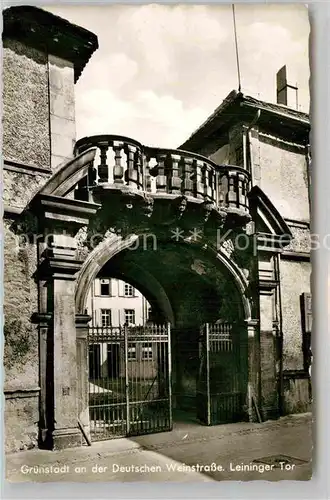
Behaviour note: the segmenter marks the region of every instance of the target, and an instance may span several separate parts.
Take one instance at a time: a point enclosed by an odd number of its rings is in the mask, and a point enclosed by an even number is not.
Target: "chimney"
[[[288,83],[287,68],[285,64],[277,73],[276,77],[277,79],[277,103],[287,106],[294,109],[298,109],[298,87],[292,85]],[[292,75],[290,75],[290,80],[293,81]]]

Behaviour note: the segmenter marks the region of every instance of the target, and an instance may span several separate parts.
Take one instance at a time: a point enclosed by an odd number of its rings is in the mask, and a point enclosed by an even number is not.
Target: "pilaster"
[[[249,418],[250,421],[257,421],[257,417],[252,399],[253,397],[257,406],[260,407],[260,353],[259,330],[259,321],[255,319],[251,319],[246,322],[247,332],[247,338],[248,346],[247,344],[248,374],[248,400],[247,402]]]
[[[61,198],[54,196],[41,197],[37,206],[39,210],[38,215],[40,228],[44,235],[39,247],[39,264],[37,274],[40,296],[39,304],[40,332],[42,354],[41,359],[45,360],[41,365],[40,384],[43,389],[42,403],[45,407],[46,423],[41,434],[42,446],[53,449],[60,449],[82,445],[82,435],[79,425],[79,414],[82,410],[80,399],[82,393],[81,382],[77,376],[77,367],[82,363],[76,361],[86,357],[86,345],[77,347],[75,304],[75,286],[76,276],[81,266],[82,262],[76,259],[76,241],[75,236],[80,227],[86,224],[90,215],[96,212],[97,207],[79,201]],[[43,333],[44,329],[42,321],[45,316],[48,320],[47,333]]]
[[[262,239],[259,243],[258,254],[258,269],[257,282],[259,306],[260,334],[260,403],[261,413],[264,420],[271,418],[278,418],[280,414],[280,405],[279,382],[281,375],[279,371],[280,365],[278,362],[279,358],[278,345],[278,338],[279,332],[277,327],[278,323],[277,304],[277,295],[279,283],[276,276],[274,263],[276,254],[278,249],[270,244],[264,246],[265,240],[264,235]]]
[[[92,318],[86,314],[78,314],[75,316],[76,326],[77,352],[77,381],[78,417],[80,425],[82,426],[86,435],[90,438],[89,402],[89,384],[88,361],[88,324]]]

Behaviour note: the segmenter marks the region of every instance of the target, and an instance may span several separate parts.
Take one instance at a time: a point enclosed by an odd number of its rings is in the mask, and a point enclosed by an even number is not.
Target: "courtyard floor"
[[[268,421],[261,424],[242,423],[205,427],[183,417],[175,422],[173,431],[149,435],[93,443],[91,447],[86,446],[54,452],[39,450],[31,450],[6,455],[6,480],[12,482],[108,482],[112,481],[121,482],[143,481],[152,482],[162,481],[181,482],[208,482],[230,480],[243,481],[260,479],[269,481],[288,480],[309,480],[312,474],[312,421],[311,414],[302,414],[284,417],[275,421]]]

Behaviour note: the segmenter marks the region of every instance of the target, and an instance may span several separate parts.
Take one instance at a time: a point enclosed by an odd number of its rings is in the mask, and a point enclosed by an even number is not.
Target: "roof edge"
[[[231,121],[234,113],[228,111],[232,108],[236,108],[235,112],[238,113],[238,106],[249,108],[259,109],[274,116],[279,117],[289,123],[298,123],[302,128],[306,128],[307,133],[310,129],[310,120],[308,114],[280,104],[260,100],[244,94],[233,89],[222,102],[208,118],[192,133],[188,139],[179,146],[179,149],[189,148],[195,143],[205,138],[210,131],[214,132],[214,127],[220,128],[230,117]]]
[[[85,66],[94,52],[98,47],[98,39],[96,35],[88,30],[72,23],[46,10],[33,6],[13,6],[3,10],[3,28],[2,39],[13,39],[40,50],[62,58],[74,63],[74,81],[77,82]]]

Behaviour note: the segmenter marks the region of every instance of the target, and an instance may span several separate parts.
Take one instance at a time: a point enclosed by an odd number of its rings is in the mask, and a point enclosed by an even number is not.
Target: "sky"
[[[147,4],[138,6],[120,5],[71,5],[45,6],[45,9],[93,32],[98,36],[99,48],[89,61],[75,87],[77,139],[88,135],[105,134],[115,134],[128,136],[150,146],[175,148],[185,141],[208,117],[232,89],[238,89],[238,83],[232,9],[231,5],[171,5]],[[309,24],[307,8],[301,4],[236,4],[235,8],[242,92],[268,102],[276,102],[276,73],[283,65],[287,65],[289,83],[299,85],[298,101],[300,111],[309,112],[309,63],[308,50]]]

